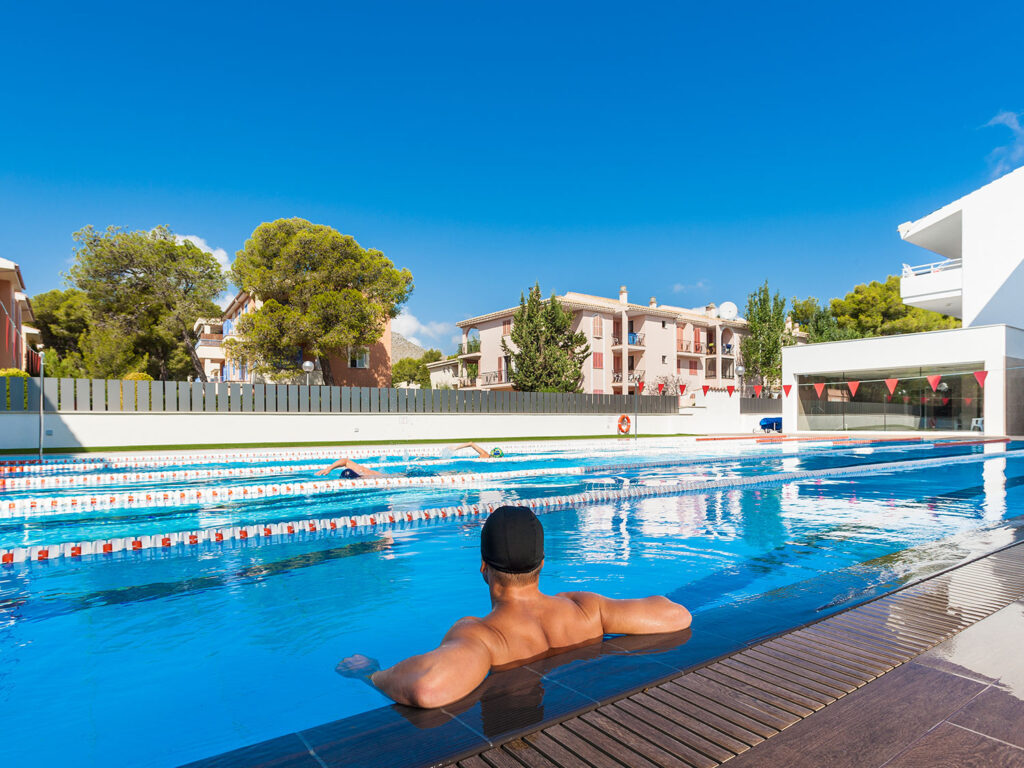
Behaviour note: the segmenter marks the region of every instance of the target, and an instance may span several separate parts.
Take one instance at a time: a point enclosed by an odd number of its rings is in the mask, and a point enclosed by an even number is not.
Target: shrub
[[[21,369],[11,368],[0,369],[0,378],[29,378],[29,374]],[[6,408],[9,410],[11,406],[10,399],[9,387],[5,380],[3,383],[3,391],[6,401]],[[22,408],[27,407],[27,385],[25,388],[25,401]]]
[[[124,380],[135,381],[154,381],[153,377],[147,373],[135,371],[124,376]]]

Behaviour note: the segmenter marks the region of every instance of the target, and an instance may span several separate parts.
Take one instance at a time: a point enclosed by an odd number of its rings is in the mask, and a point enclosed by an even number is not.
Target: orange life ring
[[[619,417],[617,425],[620,434],[625,434],[629,433],[631,423],[630,418],[624,414]]]

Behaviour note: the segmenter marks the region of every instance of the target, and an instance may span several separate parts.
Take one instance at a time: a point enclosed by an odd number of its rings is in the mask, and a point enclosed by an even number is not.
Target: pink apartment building
[[[37,375],[39,356],[29,345],[34,342],[38,342],[38,332],[24,323],[35,319],[28,296],[23,292],[26,290],[19,264],[0,257],[0,322],[4,326],[1,332],[3,339],[0,348],[0,368],[14,368],[27,371],[32,375]]]
[[[585,334],[593,353],[583,366],[583,392],[594,394],[626,394],[635,392],[643,381],[645,394],[658,394],[658,384],[667,394],[683,393],[683,402],[691,401],[704,385],[716,390],[739,386],[738,372],[740,339],[746,332],[746,320],[721,318],[714,303],[695,309],[659,304],[653,296],[646,305],[629,303],[626,286],[621,286],[618,299],[568,292],[558,298],[563,307],[574,315],[574,329]],[[511,389],[508,356],[502,351],[502,340],[509,336],[515,307],[457,322],[463,333],[463,343],[458,359],[458,380],[460,388],[483,389]]]

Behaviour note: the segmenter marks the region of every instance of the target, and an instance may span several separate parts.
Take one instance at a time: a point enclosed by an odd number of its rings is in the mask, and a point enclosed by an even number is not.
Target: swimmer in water
[[[361,477],[377,477],[382,476],[382,474],[346,458],[340,458],[329,466],[316,472],[316,476],[324,476],[330,474],[333,470],[341,468],[342,472],[341,474],[342,478],[351,479]]]
[[[329,466],[316,472],[317,477],[328,475],[335,469],[342,469],[341,477],[348,479],[363,477],[379,477],[383,474],[375,471],[346,458],[340,458]],[[490,454],[474,442],[467,442],[444,449],[449,455],[454,452],[466,448],[470,448],[478,454],[479,458],[493,458]],[[412,473],[416,475],[422,475],[426,473],[421,471]]]

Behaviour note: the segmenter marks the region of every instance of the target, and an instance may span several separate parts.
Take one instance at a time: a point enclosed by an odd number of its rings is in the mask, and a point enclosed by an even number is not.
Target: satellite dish
[[[722,303],[719,309],[719,316],[725,320],[731,320],[736,319],[738,312],[738,308],[736,304],[730,301],[727,301]]]

